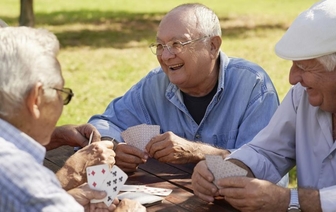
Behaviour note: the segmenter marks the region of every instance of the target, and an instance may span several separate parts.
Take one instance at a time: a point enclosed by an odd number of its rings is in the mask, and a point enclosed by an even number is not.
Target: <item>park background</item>
[[[291,86],[288,81],[288,75],[291,63],[276,56],[274,52],[274,46],[298,14],[312,5],[317,0],[201,0],[197,1],[181,0],[171,0],[167,1],[155,0],[57,0],[34,0],[35,28],[45,28],[57,35],[61,45],[59,57],[65,80],[65,86],[73,89],[75,95],[71,103],[65,107],[57,125],[70,124],[85,124],[92,115],[103,113],[110,100],[122,95],[133,85],[159,64],[148,47],[150,43],[155,42],[157,25],[164,15],[175,6],[184,3],[197,2],[202,3],[215,11],[221,21],[223,43],[221,49],[228,55],[234,57],[241,57],[254,62],[263,67],[271,77],[279,95],[280,102]],[[11,26],[18,26],[18,20],[20,12],[20,0],[0,0],[0,17]],[[296,179],[295,168],[290,173],[291,180],[290,185],[295,187]]]

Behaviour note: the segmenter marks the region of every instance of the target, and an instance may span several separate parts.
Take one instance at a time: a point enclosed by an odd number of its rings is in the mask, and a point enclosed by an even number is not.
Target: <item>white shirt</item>
[[[274,182],[278,182],[283,175],[296,165],[297,171],[297,175],[298,187],[319,189],[322,210],[326,212],[332,211],[336,211],[336,165],[335,154],[336,144],[332,137],[332,114],[311,105],[308,100],[308,96],[304,88],[299,83],[290,90],[277,110],[268,125],[250,142],[231,154],[230,158],[234,158],[240,160],[250,167],[256,177]]]

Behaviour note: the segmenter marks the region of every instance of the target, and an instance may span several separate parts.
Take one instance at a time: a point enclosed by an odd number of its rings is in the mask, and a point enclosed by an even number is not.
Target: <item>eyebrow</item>
[[[185,39],[189,39],[186,37],[178,37],[180,38],[176,37],[174,37],[167,42],[167,43],[175,41],[180,41]],[[156,37],[156,41],[157,43],[162,42],[163,44],[163,41],[161,39],[157,38]]]

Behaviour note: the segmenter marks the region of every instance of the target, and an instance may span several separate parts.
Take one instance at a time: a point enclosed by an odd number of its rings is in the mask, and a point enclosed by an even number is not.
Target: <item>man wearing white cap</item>
[[[195,194],[204,200],[213,201],[213,196],[222,195],[233,206],[242,211],[286,211],[323,212],[336,211],[336,162],[334,158],[336,153],[336,18],[336,0],[325,0],[315,4],[309,9],[300,14],[282,38],[276,45],[275,51],[278,56],[293,61],[289,76],[289,81],[293,86],[286,96],[269,123],[252,141],[231,154],[227,159],[248,170],[248,177],[234,177],[221,179],[216,182],[220,189],[212,184],[213,178],[204,161],[200,162],[195,168],[193,173],[192,182]],[[298,189],[291,189],[280,187],[274,184],[286,173],[295,166],[297,170]]]

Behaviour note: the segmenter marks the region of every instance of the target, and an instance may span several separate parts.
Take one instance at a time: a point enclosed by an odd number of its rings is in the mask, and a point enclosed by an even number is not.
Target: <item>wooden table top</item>
[[[149,159],[146,164],[142,164],[136,172],[132,173],[128,173],[128,179],[126,184],[139,185],[144,185],[154,187],[173,189],[171,194],[165,197],[162,203],[157,204],[147,207],[147,212],[186,212],[190,211],[195,212],[239,212],[222,199],[218,199],[213,203],[208,203],[195,196],[194,196],[191,185],[191,179],[192,169],[185,166],[161,163],[153,159]],[[73,147],[64,146],[47,152],[44,162],[44,165],[55,172],[61,167],[69,156],[73,154]]]

